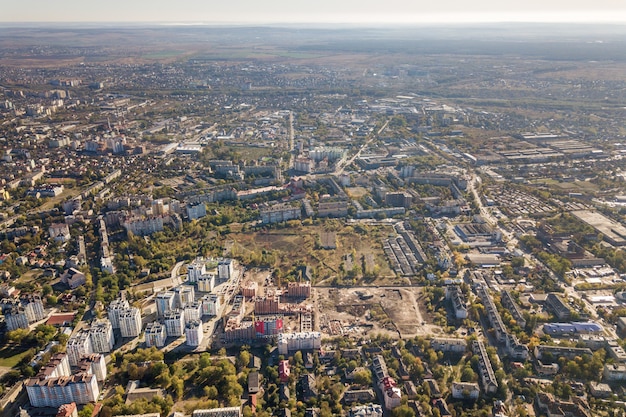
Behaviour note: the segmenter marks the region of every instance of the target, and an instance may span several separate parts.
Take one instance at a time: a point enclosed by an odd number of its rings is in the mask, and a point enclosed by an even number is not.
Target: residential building
[[[191,283],[195,283],[199,278],[207,273],[206,266],[206,259],[202,257],[198,257],[187,266],[187,281]]]
[[[385,409],[390,410],[397,407],[401,405],[402,395],[400,388],[398,388],[395,381],[392,377],[388,376],[382,379],[379,383],[379,387],[382,393],[384,402]]]
[[[218,280],[222,282],[231,279],[234,275],[235,267],[234,260],[226,258],[227,259],[222,259],[218,260]]]
[[[215,275],[211,274],[203,274],[198,277],[196,281],[197,283],[199,293],[200,292],[210,293],[213,289],[215,285]]]
[[[201,320],[202,314],[202,304],[195,302],[187,305],[183,308],[186,323],[192,321],[196,320]]]
[[[578,356],[588,355],[591,356],[593,352],[588,348],[583,348],[565,347],[557,346],[539,345],[535,347],[534,354],[537,359],[547,362],[556,362],[560,357],[564,357],[571,360]]]
[[[319,202],[318,209],[318,217],[346,217],[348,214],[349,201],[343,198],[339,199],[335,198],[321,198]]]
[[[279,378],[282,384],[283,383],[287,383],[289,380],[290,374],[290,370],[289,361],[287,360],[280,360],[278,368]]]
[[[297,219],[301,219],[301,207],[284,204],[279,204],[272,206],[260,209],[261,221],[263,224],[267,224],[278,223],[290,220]]]
[[[617,364],[607,364],[604,366],[603,375],[605,380],[610,382],[617,381],[622,381],[626,380],[626,364],[621,363]]]
[[[203,340],[203,326],[201,321],[197,320],[193,320],[186,323],[185,327],[186,343],[187,345],[195,347],[200,345]]]
[[[79,369],[79,373],[83,373],[96,376],[97,381],[101,382],[105,380],[107,375],[107,369],[104,355],[100,354],[91,354],[83,356],[77,365]]]
[[[190,221],[198,219],[206,216],[207,215],[205,203],[201,202],[203,203],[191,204],[187,205],[186,207],[187,215]]]
[[[452,397],[456,399],[460,399],[467,400],[467,399],[476,400],[478,399],[480,391],[479,387],[477,383],[461,382],[452,382]]]
[[[357,402],[361,403],[373,401],[376,397],[372,389],[360,389],[358,390],[345,390],[343,397],[343,401],[345,404],[349,404]]]
[[[29,326],[28,318],[24,309],[18,306],[16,306],[8,309],[4,309],[3,313],[5,317],[5,321],[7,326],[7,330],[12,331],[20,328],[27,329]]]
[[[165,317],[166,313],[174,309],[175,305],[176,295],[173,291],[165,291],[157,294],[155,298],[155,301],[157,309],[157,313],[158,317]]]
[[[558,320],[570,320],[572,311],[568,304],[562,299],[560,295],[553,293],[549,293],[546,298],[545,302],[547,307],[553,312]]]
[[[167,337],[179,337],[183,335],[185,327],[184,317],[184,313],[180,310],[173,310],[169,311],[165,314],[164,321]]]
[[[119,315],[120,330],[122,337],[127,338],[133,337],[137,337],[141,333],[142,327],[142,321],[140,311],[137,307],[132,307],[128,309],[123,311]]]
[[[175,304],[176,308],[180,308],[181,309],[188,305],[194,303],[195,298],[195,294],[194,287],[189,285],[182,285],[173,289],[175,296]]]
[[[53,355],[48,363],[40,369],[36,377],[43,380],[43,379],[54,378],[64,376],[69,376],[72,374],[69,361],[68,355],[65,353],[58,353]]]
[[[89,331],[90,336],[93,349],[94,352],[103,353],[111,352],[115,343],[113,329],[112,325],[108,319],[103,319],[101,320],[97,320],[93,322]]]
[[[279,354],[287,354],[299,350],[309,350],[320,349],[321,345],[321,333],[317,332],[302,332],[298,333],[282,333],[278,335],[278,346]]]
[[[454,311],[456,319],[466,319],[468,315],[468,312],[466,303],[465,298],[459,286],[455,285],[451,286],[446,286],[446,298],[450,300]]]
[[[511,295],[510,291],[506,290],[501,290],[501,300],[503,307],[507,309],[511,314],[520,328],[524,329],[526,325],[526,321],[523,316],[522,312],[520,308]]]
[[[72,402],[68,404],[63,404],[59,407],[57,412],[56,417],[78,417],[78,413],[76,403]]]
[[[220,297],[216,294],[210,294],[202,297],[202,316],[217,316],[221,308],[221,304]]]
[[[165,345],[166,337],[166,330],[164,325],[158,322],[152,322],[147,324],[145,332],[145,342],[147,347],[156,346],[154,347],[160,348]]]
[[[464,353],[467,348],[467,343],[465,339],[453,338],[433,338],[430,343],[432,348],[436,351],[441,351],[445,353]]]
[[[64,243],[69,241],[71,238],[69,227],[66,223],[55,223],[50,225],[49,229],[49,234],[51,238],[58,242]]]
[[[80,271],[74,268],[70,268],[64,272],[61,276],[61,282],[68,285],[70,289],[75,289],[85,284],[86,282],[86,276]]]
[[[107,312],[109,320],[111,324],[114,329],[120,329],[119,315],[121,312],[126,310],[130,308],[130,305],[126,299],[119,298],[112,301],[109,305]]]
[[[241,407],[227,407],[225,408],[220,408],[200,410],[196,410],[192,412],[192,417],[242,417]]]
[[[492,365],[483,342],[479,340],[475,340],[472,345],[473,352],[478,356],[478,364],[479,372],[484,392],[491,394],[496,394],[498,387],[498,383],[495,376]]]
[[[384,413],[383,409],[380,405],[376,404],[371,404],[355,406],[350,409],[349,413],[349,417],[383,417]]]
[[[67,346],[66,346],[69,362],[71,366],[77,366],[82,356],[88,355],[94,353],[89,332],[85,330],[81,330],[68,339]]]
[[[26,383],[26,389],[30,402],[33,407],[58,407],[64,404],[74,402],[81,405],[98,401],[100,393],[96,377],[95,375],[77,374],[79,375],[57,377],[42,380],[38,378],[31,378]]]
[[[44,319],[46,316],[44,309],[43,303],[39,295],[29,294],[30,295],[25,295],[20,298],[20,302],[24,309],[27,319],[29,323],[33,323]]]

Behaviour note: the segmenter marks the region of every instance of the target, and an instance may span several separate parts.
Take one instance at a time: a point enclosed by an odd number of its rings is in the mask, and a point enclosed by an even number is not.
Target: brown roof
[[[66,323],[71,323],[73,320],[76,314],[75,312],[71,313],[66,313],[54,314],[50,316],[46,323],[48,325],[62,325]]]

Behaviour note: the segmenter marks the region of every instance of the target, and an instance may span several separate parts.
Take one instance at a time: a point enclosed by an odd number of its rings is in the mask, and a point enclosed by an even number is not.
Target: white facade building
[[[119,314],[120,330],[122,337],[127,338],[133,337],[137,337],[141,333],[142,327],[142,321],[140,311],[137,307],[132,307],[126,310],[125,310]]]
[[[233,277],[234,273],[234,259],[222,259],[218,261],[218,280],[222,281],[226,281]]]
[[[156,305],[157,309],[157,313],[158,317],[164,317],[166,313],[174,309],[175,303],[175,293],[171,291],[165,291],[157,294],[155,300]]]
[[[198,291],[208,293],[212,291],[215,285],[215,275],[211,274],[204,274],[206,275],[202,275],[197,278]]]
[[[187,322],[185,329],[186,341],[187,345],[195,347],[195,346],[199,346],[203,339],[203,329],[202,322],[197,320]]]
[[[94,321],[89,332],[90,334],[93,351],[99,353],[107,353],[112,351],[115,343],[112,325],[108,319]]]
[[[184,307],[184,312],[185,322],[188,323],[192,321],[201,320],[202,314],[202,304],[195,302]]]
[[[184,316],[184,312],[178,310],[166,312],[164,321],[166,330],[167,337],[179,337],[183,335],[185,327]]]
[[[109,304],[108,311],[108,317],[111,324],[114,329],[119,329],[120,327],[119,318],[119,314],[124,311],[130,308],[130,305],[127,300],[119,298],[114,300]]]
[[[38,378],[31,378],[26,383],[26,389],[30,402],[33,407],[52,407],[56,408],[63,404],[67,404],[73,402],[80,405],[98,401],[100,393],[96,377],[95,375],[77,374],[79,375],[57,377],[42,380]]]
[[[279,354],[287,355],[290,352],[301,350],[309,350],[320,349],[321,345],[321,333],[317,332],[300,332],[298,333],[282,333],[278,335],[278,346]]]
[[[158,322],[153,322],[146,325],[145,336],[145,342],[147,347],[151,347],[154,346],[160,348],[164,346],[167,337],[166,330],[164,325]]]
[[[89,332],[84,330],[81,330],[70,338],[67,343],[67,353],[70,365],[73,366],[77,366],[82,356],[88,355],[94,353]]]
[[[221,302],[220,297],[216,294],[209,294],[202,297],[202,316],[217,316],[221,308]]]

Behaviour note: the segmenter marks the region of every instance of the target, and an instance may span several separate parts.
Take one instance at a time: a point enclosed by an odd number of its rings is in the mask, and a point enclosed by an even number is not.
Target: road
[[[378,137],[387,127],[389,123],[388,119],[383,125],[375,134],[371,134],[369,138],[351,158],[346,161],[345,158],[338,162],[334,174],[337,176],[342,174],[346,167],[350,166],[361,154],[369,145],[372,141]]]

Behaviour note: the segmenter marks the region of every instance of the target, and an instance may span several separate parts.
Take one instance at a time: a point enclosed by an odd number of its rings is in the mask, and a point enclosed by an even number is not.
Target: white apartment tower
[[[166,330],[167,337],[179,337],[183,335],[185,327],[184,317],[184,313],[180,310],[174,310],[166,313],[164,321]]]
[[[82,356],[88,355],[94,353],[89,332],[84,330],[81,330],[70,338],[67,343],[67,355],[71,366],[77,366]]]
[[[194,347],[199,346],[203,339],[203,330],[202,321],[194,320],[187,323],[185,327],[186,342],[188,346],[192,346]]]
[[[165,326],[158,322],[153,322],[146,325],[145,336],[145,343],[148,348],[154,346],[158,348],[165,346],[166,337],[166,333]]]
[[[112,351],[115,343],[112,324],[108,319],[104,319],[100,320],[96,320],[92,325],[89,332],[90,334],[93,351],[99,353],[107,353]]]
[[[142,327],[142,321],[140,311],[137,307],[132,307],[120,313],[119,318],[121,335],[125,338],[136,337],[141,333]]]

